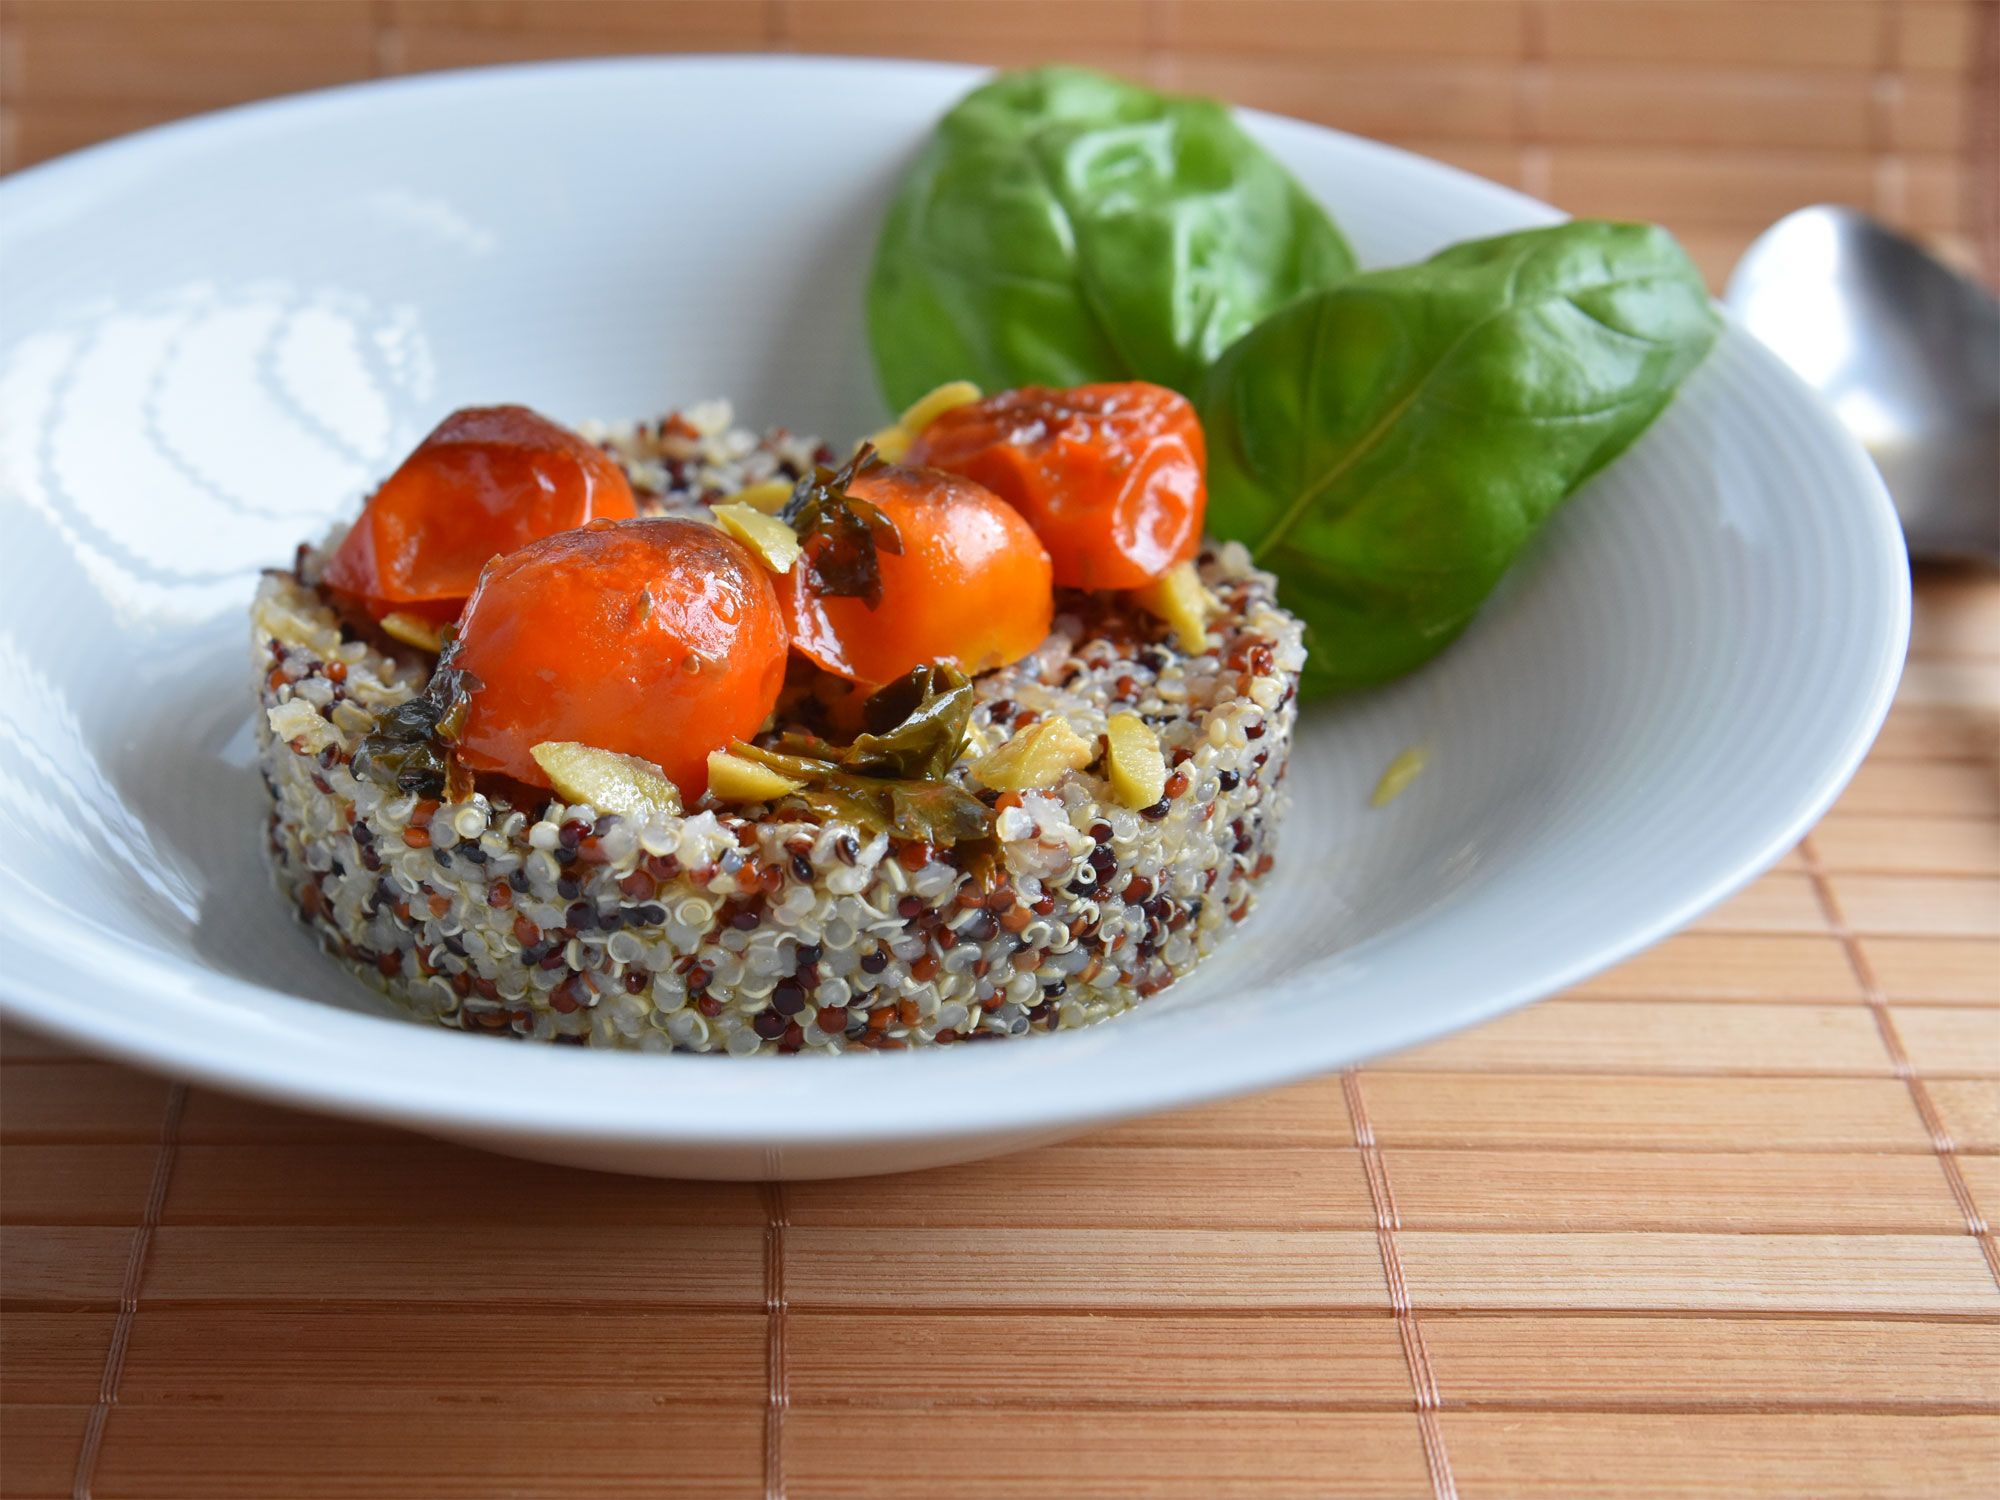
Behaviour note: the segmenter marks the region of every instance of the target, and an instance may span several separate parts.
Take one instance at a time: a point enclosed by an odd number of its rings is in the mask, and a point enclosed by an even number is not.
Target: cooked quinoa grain
[[[1219,603],[1206,652],[1186,654],[1165,623],[1115,596],[1060,593],[1051,637],[1028,659],[979,679],[968,749],[952,776],[1033,723],[1060,717],[1098,752],[1047,790],[994,794],[998,857],[983,860],[818,819],[795,804],[692,808],[639,821],[537,798],[516,806],[485,785],[459,805],[416,798],[354,776],[352,757],[378,716],[422,688],[430,659],[382,640],[355,640],[317,586],[325,548],[303,549],[296,572],[265,577],[252,610],[262,769],[273,800],[267,833],[280,887],[327,948],[416,1017],[474,1031],[643,1050],[747,1053],[884,1049],[971,1041],[1088,1025],[1129,1009],[1187,972],[1250,908],[1257,880],[1268,870],[1303,656],[1298,622],[1275,604],[1273,582],[1234,544],[1203,552],[1199,572]],[[719,401],[642,424],[592,431],[625,466],[646,508],[695,513],[755,483],[790,480],[833,453],[805,437],[739,430]],[[1114,797],[1102,755],[1109,718],[1133,713],[1157,735],[1168,773],[1159,802],[1133,810]]]

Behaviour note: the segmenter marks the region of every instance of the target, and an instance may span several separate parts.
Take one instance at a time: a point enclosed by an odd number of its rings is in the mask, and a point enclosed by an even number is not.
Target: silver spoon
[[[1897,507],[1913,557],[1974,559],[2000,567],[2000,304],[1985,288],[1947,267],[1921,246],[1856,210],[1817,205],[1786,216],[1756,240],[1733,271],[1724,298],[1746,326],[1821,395],[1873,456]]]

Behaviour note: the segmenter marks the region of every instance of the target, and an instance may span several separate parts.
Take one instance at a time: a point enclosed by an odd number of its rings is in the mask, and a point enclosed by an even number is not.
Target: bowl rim
[[[1234,1050],[1211,1067],[1175,1070],[1165,1080],[1133,1065],[1145,1051],[1116,1039],[1141,1033],[1123,1024],[1029,1039],[1019,1046],[925,1050],[852,1059],[718,1059],[536,1048],[474,1050],[461,1035],[394,1021],[395,1045],[383,1048],[385,1022],[185,964],[187,984],[162,995],[158,965],[144,951],[108,944],[34,971],[13,962],[0,971],[0,1018],[125,1063],[283,1104],[428,1130],[585,1143],[757,1147],[945,1142],[1006,1132],[1050,1134],[1283,1085],[1438,1037],[1567,988],[1653,944],[1748,884],[1786,854],[1830,806],[1864,758],[1892,702],[1908,638],[1910,580],[1899,526],[1874,465],[1798,378],[1725,314],[1725,338],[1747,346],[1763,380],[1788,384],[1805,397],[1849,484],[1841,512],[1881,575],[1867,690],[1809,784],[1797,788],[1764,833],[1675,901],[1510,985],[1456,991],[1428,1005],[1416,1023],[1301,1039],[1281,1051]],[[369,110],[378,100],[508,90],[586,75],[720,69],[902,75],[965,87],[991,71],[956,63],[779,54],[687,54],[521,63],[370,80],[229,107],[89,147],[0,179],[0,248],[80,195],[104,191],[103,177],[200,153],[206,143]],[[1330,137],[1399,171],[1443,183],[1525,223],[1554,221],[1560,212],[1521,193],[1411,152],[1268,112],[1238,110],[1262,135]],[[29,888],[0,870],[0,906],[32,937]],[[759,1067],[805,1068],[811,1086],[776,1091],[756,1085]],[[239,1003],[270,996],[302,1012],[287,1029]],[[865,1086],[870,1116],[827,1119],[830,1104],[853,1105],[856,1086]],[[69,998],[89,983],[130,1005],[79,1005]],[[753,1122],[743,1100],[772,1108]],[[714,1119],[698,1111],[737,1100]]]

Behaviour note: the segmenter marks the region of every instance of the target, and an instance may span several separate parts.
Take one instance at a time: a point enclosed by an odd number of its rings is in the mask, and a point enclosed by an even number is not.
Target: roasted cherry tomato
[[[708,752],[758,732],[775,704],[785,673],[788,640],[772,576],[742,545],[712,526],[683,518],[596,524],[545,538],[499,559],[487,569],[464,612],[455,664],[478,678],[458,750],[469,769],[497,771],[541,787],[549,784],[529,752],[543,741],[571,741],[655,761],[688,799],[706,789]]]
[[[1063,390],[1029,386],[948,410],[922,429],[904,461],[965,475],[1000,496],[1027,518],[1052,556],[1056,584],[1089,589],[1141,588],[1198,551],[1206,502],[1204,436],[1192,404],[1176,392],[1143,381],[1087,385]]]
[[[851,482],[846,493],[874,505],[895,528],[901,552],[877,548],[882,597],[874,608],[860,597],[830,596],[823,591],[813,563],[827,543],[808,535],[804,555],[780,585],[796,649],[822,668],[862,684],[882,685],[921,665],[952,660],[969,674],[1014,662],[1038,647],[1048,634],[1054,607],[1049,554],[1020,515],[980,485],[952,475],[879,464]]]
[[[455,618],[487,562],[538,539],[583,525],[594,519],[627,520],[636,514],[632,492],[616,462],[586,440],[521,406],[463,409],[444,419],[375,493],[326,568],[327,586],[358,601],[376,618],[401,610],[442,622]]]

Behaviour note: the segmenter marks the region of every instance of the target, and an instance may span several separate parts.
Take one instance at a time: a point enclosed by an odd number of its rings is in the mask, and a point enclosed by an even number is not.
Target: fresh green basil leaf
[[[943,382],[968,378],[988,390],[1138,378],[1192,393],[1208,363],[1259,319],[1304,292],[1332,284],[1354,270],[1353,255],[1339,231],[1282,166],[1244,133],[1224,106],[1212,100],[1165,95],[1083,69],[1051,67],[1003,75],[969,95],[946,115],[893,201],[878,244],[868,299],[869,329],[878,375],[891,406],[900,409]]]
[[[1279,577],[1281,597],[1307,622],[1309,653],[1303,688],[1308,695],[1381,683],[1421,665],[1461,633],[1504,573],[1559,504],[1645,430],[1709,349],[1720,327],[1698,273],[1671,235],[1654,226],[1579,221],[1455,246],[1422,263],[1361,275],[1277,312],[1224,353],[1199,400],[1209,444],[1209,528],[1242,541]]]

